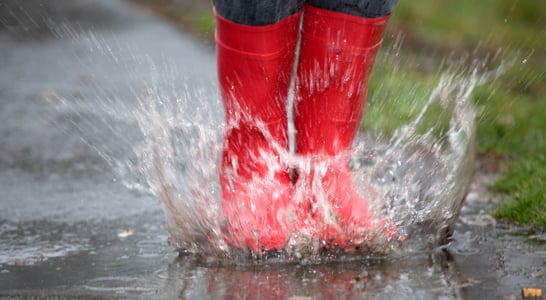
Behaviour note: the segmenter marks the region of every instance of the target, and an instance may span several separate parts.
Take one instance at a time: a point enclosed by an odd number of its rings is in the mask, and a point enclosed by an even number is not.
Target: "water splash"
[[[141,100],[135,114],[146,139],[146,146],[141,152],[141,164],[132,169],[144,175],[151,191],[159,197],[166,216],[171,242],[178,248],[197,253],[205,252],[210,253],[213,248],[225,249],[220,235],[218,222],[219,218],[220,192],[218,180],[218,159],[221,140],[222,126],[210,114],[213,110],[206,104],[212,101],[202,101],[203,106],[196,108],[195,114],[189,113],[188,100],[207,97],[194,89],[194,94],[187,89],[187,94],[174,100],[162,98],[158,90],[152,87]],[[209,239],[217,242],[210,243]]]
[[[172,68],[165,68],[173,73],[160,71],[150,62],[151,79],[145,93],[136,93],[137,102],[132,110],[118,99],[103,92],[95,92],[94,103],[71,103],[64,97],[54,94],[54,98],[79,117],[87,111],[99,111],[100,120],[90,118],[76,124],[84,137],[89,137],[89,132],[104,129],[122,143],[110,143],[101,148],[100,140],[86,139],[87,143],[94,148],[117,173],[129,188],[154,194],[159,199],[166,217],[170,241],[176,248],[208,257],[246,257],[248,253],[229,247],[222,235],[223,218],[221,190],[218,182],[220,151],[225,126],[222,122],[220,103],[216,85],[208,83],[198,84],[189,80],[179,80]],[[396,237],[382,235],[366,239],[359,255],[382,254],[394,252],[404,253],[432,248],[446,241],[451,231],[472,179],[475,152],[475,122],[476,112],[471,95],[476,86],[494,78],[504,71],[505,64],[488,71],[488,59],[469,63],[459,63],[442,70],[435,88],[431,90],[423,107],[415,119],[399,129],[389,138],[363,133],[359,136],[350,155],[351,171],[355,185],[363,195],[372,194],[371,205],[374,214],[395,225],[398,232]],[[294,238],[288,243],[285,253],[288,259],[322,259],[323,254],[320,241]],[[128,136],[109,121],[105,114],[114,119],[136,124],[140,134]],[[310,161],[286,152],[282,156],[288,164],[304,170],[309,169]],[[337,222],[325,212],[324,223]],[[322,201],[322,211],[329,211],[328,201]],[[393,56],[387,53],[383,60],[394,60]],[[120,156],[121,148],[131,155]],[[121,145],[119,149],[109,149],[111,145]],[[138,64],[150,63],[144,58]],[[396,95],[402,100],[407,95]],[[301,232],[296,232],[295,237],[301,236]],[[432,113],[435,121],[430,123]]]
[[[481,63],[469,67],[451,69],[443,73],[417,118],[401,128],[388,140],[362,135],[351,153],[351,162],[354,183],[364,195],[371,186],[377,196],[372,199],[372,206],[376,214],[394,222],[399,232],[398,239],[381,239],[382,247],[403,252],[430,249],[444,242],[451,232],[472,179],[475,153],[475,124],[476,110],[471,97],[474,87],[495,76],[499,70],[479,73]],[[147,142],[147,148],[143,151],[144,173],[152,190],[160,199],[165,212],[172,241],[175,245],[190,252],[226,254],[232,251],[221,238],[221,195],[217,179],[219,150],[223,129],[221,124],[209,118],[210,107],[203,106],[197,109],[196,114],[184,114],[195,97],[210,97],[196,89],[172,101],[161,97],[158,90],[152,88],[142,99],[135,113]],[[419,131],[433,107],[441,107],[441,112],[433,126],[423,133]],[[317,255],[318,245],[296,245],[292,242],[288,247],[295,249],[313,248],[308,254]],[[304,166],[306,162],[287,153],[292,165]],[[306,254],[288,251],[296,258]],[[212,101],[198,101],[203,104]]]
[[[377,185],[382,189],[384,197],[376,198],[376,205],[395,222],[398,227],[403,229],[406,236],[405,248],[411,250],[435,247],[450,234],[471,182],[474,168],[475,148],[475,117],[476,113],[471,97],[472,90],[482,80],[474,69],[471,74],[444,73],[435,88],[431,93],[426,104],[415,120],[398,130],[389,142],[385,143],[362,173],[369,172]],[[419,133],[418,128],[422,128],[425,116],[435,104],[439,104],[442,110],[435,124],[424,133]],[[434,133],[447,118],[449,126],[439,135]]]

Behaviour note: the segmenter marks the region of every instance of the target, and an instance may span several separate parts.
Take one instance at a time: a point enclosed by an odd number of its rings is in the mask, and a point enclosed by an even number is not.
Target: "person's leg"
[[[341,232],[328,226],[320,229],[317,235],[331,244],[343,247],[349,243],[349,239],[364,229],[377,230],[378,225],[368,208],[367,200],[360,196],[353,184],[348,165],[349,151],[360,124],[364,108],[368,82],[376,53],[383,40],[383,32],[387,22],[393,1],[341,1],[311,0],[305,5],[301,46],[297,72],[294,117],[296,132],[296,153],[310,158],[316,166],[311,175],[320,176],[322,188],[334,214],[343,224]],[[321,214],[314,211],[312,198],[308,214]],[[323,5],[326,9],[315,5]],[[374,8],[372,13],[369,8]]]
[[[398,0],[341,0],[337,1],[325,0],[308,0],[307,2],[313,6],[331,11],[343,13],[365,18],[374,18],[386,16],[392,12]]]
[[[292,202],[292,184],[288,172],[288,167],[283,164],[280,155],[288,150],[286,100],[293,66],[295,47],[297,39],[302,1],[243,0],[237,1],[215,0],[217,60],[219,84],[225,111],[226,125],[220,169],[220,179],[223,201],[222,206],[227,218],[226,239],[234,246],[243,248],[247,247],[254,251],[278,249],[283,247],[291,230],[291,223],[283,212]]]
[[[213,2],[216,12],[224,18],[232,22],[243,25],[258,26],[269,25],[274,24],[282,20],[299,12],[303,6],[304,0],[214,0]]]

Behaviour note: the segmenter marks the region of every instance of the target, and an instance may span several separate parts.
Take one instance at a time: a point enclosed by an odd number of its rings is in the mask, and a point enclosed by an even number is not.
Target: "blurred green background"
[[[517,1],[499,0],[417,0],[407,1],[401,0],[391,18],[390,29],[391,34],[402,34],[404,41],[401,48],[402,55],[418,62],[403,64],[406,75],[402,87],[407,88],[416,83],[425,93],[430,90],[429,82],[435,85],[438,68],[417,67],[431,61],[431,65],[439,64],[446,58],[452,61],[467,57],[467,64],[476,59],[491,65],[490,69],[503,63],[507,67],[501,76],[474,89],[473,99],[480,110],[477,123],[478,158],[489,162],[481,165],[499,174],[499,179],[490,187],[492,192],[505,195],[506,201],[491,213],[497,218],[546,228],[546,34],[546,1],[524,0]],[[398,82],[394,81],[391,89],[395,89]]]
[[[481,65],[482,71],[503,69],[501,74],[474,89],[473,98],[480,112],[477,121],[478,157],[484,172],[498,173],[498,178],[490,187],[492,197],[502,196],[506,200],[490,213],[498,219],[546,228],[546,5],[546,1],[530,0],[400,0],[391,17],[385,36],[385,41],[377,60],[370,84],[367,110],[363,123],[364,128],[369,131],[388,135],[401,125],[413,119],[438,81],[441,73],[450,65],[467,66],[474,64]],[[170,19],[206,45],[213,46],[214,20],[211,9],[211,0],[133,0],[138,3]],[[400,102],[400,95],[412,99]],[[389,117],[385,116],[384,111],[389,111]]]

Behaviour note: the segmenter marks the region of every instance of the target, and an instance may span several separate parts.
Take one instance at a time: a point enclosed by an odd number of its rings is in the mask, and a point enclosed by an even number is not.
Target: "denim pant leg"
[[[235,23],[246,25],[257,26],[273,24],[299,11],[303,7],[304,0],[213,0],[213,3],[218,14],[223,17]]]
[[[216,11],[223,17],[231,21],[239,24],[256,26],[273,24],[295,13],[301,9],[306,0],[213,0]],[[367,18],[372,18],[386,15],[393,10],[398,0],[307,0],[308,4],[321,8]]]
[[[398,0],[308,0],[308,3],[316,7],[334,11],[341,12],[357,16],[368,18],[372,18],[384,16],[392,12]]]

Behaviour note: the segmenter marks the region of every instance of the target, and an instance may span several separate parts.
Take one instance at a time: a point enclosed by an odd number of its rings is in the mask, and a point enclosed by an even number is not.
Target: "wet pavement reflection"
[[[544,284],[545,241],[534,242],[528,231],[498,226],[481,227],[459,224],[451,244],[428,253],[418,253],[386,259],[357,259],[319,263],[280,263],[274,260],[267,262],[250,261],[245,264],[230,264],[225,262],[209,261],[191,256],[179,256],[166,242],[165,230],[160,225],[163,217],[159,214],[136,216],[128,220],[103,223],[87,222],[70,226],[52,222],[41,222],[22,224],[8,228],[8,223],[3,223],[0,238],[5,245],[11,239],[10,248],[19,246],[26,251],[18,250],[8,258],[3,256],[0,285],[3,296],[37,296],[42,295],[100,297],[136,297],[170,299],[248,299],[263,298],[286,299],[359,299],[363,298],[380,299],[474,299],[478,296],[489,300],[518,295],[520,288]],[[12,241],[23,236],[31,241]],[[1,249],[9,255],[13,249]],[[43,244],[35,241],[41,238],[46,240]],[[25,251],[38,256],[25,255]]]
[[[519,298],[523,287],[546,288],[546,233],[529,228],[518,228],[494,221],[485,214],[491,205],[483,186],[490,177],[478,174],[449,244],[427,253],[414,253],[382,259],[357,259],[311,263],[306,261],[283,263],[273,260],[266,263],[229,264],[190,256],[181,256],[168,244],[163,215],[157,199],[137,188],[129,189],[120,180],[107,158],[113,156],[132,157],[124,150],[142,137],[136,123],[114,113],[134,104],[136,94],[145,89],[154,73],[170,73],[172,66],[184,66],[178,75],[190,87],[193,81],[215,82],[213,49],[204,49],[169,24],[122,1],[20,1],[11,0],[0,2],[0,177],[0,297],[13,298],[53,296],[60,298],[89,297],[104,298],[205,299],[262,298],[285,299],[488,299]],[[92,108],[97,99],[123,100],[113,114],[105,115]],[[51,95],[60,95],[74,104],[75,110],[60,110],[50,103]],[[123,134],[114,134],[106,124],[115,124]],[[94,131],[89,139],[82,139],[79,131]],[[211,94],[217,88],[210,83]]]

